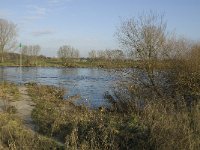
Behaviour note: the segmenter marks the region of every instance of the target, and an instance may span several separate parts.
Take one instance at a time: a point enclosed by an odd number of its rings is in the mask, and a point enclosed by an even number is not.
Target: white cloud
[[[41,7],[34,5],[27,5],[28,12],[31,14],[38,15],[46,15],[47,13],[47,9],[45,7]]]
[[[27,14],[24,18],[24,20],[28,21],[40,19],[44,17],[46,14],[47,16],[47,8],[43,7],[41,7],[34,5],[28,5],[26,6],[27,12]]]
[[[50,29],[47,29],[43,30],[33,31],[32,34],[34,36],[40,36],[49,35],[54,33],[54,31]]]

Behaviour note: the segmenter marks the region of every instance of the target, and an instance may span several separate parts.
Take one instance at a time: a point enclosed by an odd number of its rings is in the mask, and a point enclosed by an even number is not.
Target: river
[[[21,67],[23,68],[17,67],[0,67],[0,81],[9,81],[18,84],[22,84],[30,82],[34,82],[46,85],[52,85],[65,88],[67,92],[66,91],[65,97],[72,96],[78,94],[82,97],[77,101],[80,103],[86,103],[93,107],[101,106],[106,104],[104,97],[105,92],[112,92],[113,87],[122,79],[123,71],[120,70],[110,69],[84,68],[66,68],[44,67]]]

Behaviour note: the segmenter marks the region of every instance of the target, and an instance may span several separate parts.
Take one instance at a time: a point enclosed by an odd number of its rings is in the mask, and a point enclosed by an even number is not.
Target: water
[[[78,94],[81,96],[79,102],[83,102],[88,104],[94,107],[107,104],[104,99],[104,95],[105,91],[112,92],[112,88],[121,80],[122,71],[113,70],[109,69],[104,69],[82,68],[57,68],[47,67],[49,68],[41,67],[21,67],[23,68],[17,67],[0,67],[0,81],[8,81],[13,82],[18,84],[30,82],[34,82],[47,85],[52,85],[60,87],[64,87],[68,91],[65,96],[72,96]]]

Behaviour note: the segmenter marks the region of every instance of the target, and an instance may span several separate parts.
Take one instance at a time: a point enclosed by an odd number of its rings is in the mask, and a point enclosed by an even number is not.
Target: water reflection
[[[4,69],[0,69],[0,78],[2,81],[7,79],[3,78],[6,76],[5,71]]]

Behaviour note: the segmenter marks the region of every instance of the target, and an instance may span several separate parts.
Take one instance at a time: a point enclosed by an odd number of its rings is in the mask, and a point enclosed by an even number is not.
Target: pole
[[[21,42],[19,46],[20,48],[20,84],[22,84],[22,46]]]
[[[20,48],[20,67],[22,67],[22,46],[21,42],[19,46]]]

